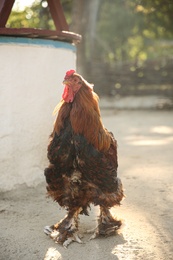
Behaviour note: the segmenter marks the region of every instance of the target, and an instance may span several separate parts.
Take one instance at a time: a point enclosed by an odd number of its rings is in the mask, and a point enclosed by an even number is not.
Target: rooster
[[[55,113],[58,112],[57,118],[56,118],[48,147],[48,157],[50,164],[45,170],[45,176],[47,184],[47,189],[48,195],[52,197],[59,205],[67,210],[67,214],[64,219],[53,225],[44,227],[44,232],[56,241],[66,247],[73,241],[82,242],[78,230],[78,226],[79,214],[89,215],[90,204],[99,205],[100,210],[100,214],[98,218],[98,225],[95,230],[92,238],[111,235],[116,233],[116,230],[120,228],[122,222],[111,215],[110,208],[116,205],[119,205],[124,196],[121,180],[117,176],[117,143],[112,133],[107,130],[102,124],[98,102],[98,96],[93,90],[93,85],[89,83],[80,75],[73,70],[66,71],[66,74],[63,83],[65,86],[61,101],[55,109]]]

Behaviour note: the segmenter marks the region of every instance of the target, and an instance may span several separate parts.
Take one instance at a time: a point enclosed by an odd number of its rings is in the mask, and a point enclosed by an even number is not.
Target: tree
[[[98,15],[99,5],[99,0],[87,0],[89,1],[81,0],[74,0],[73,2],[72,15],[72,22],[70,27],[71,31],[77,32],[78,33],[82,35],[82,41],[77,47],[77,68],[80,73],[84,75],[87,74],[87,64],[91,58],[92,59],[95,55],[96,43],[96,32]]]
[[[159,48],[159,42],[162,40],[169,40],[173,39],[173,29],[172,25],[173,19],[173,2],[169,0],[140,0],[131,1],[133,0],[111,0],[107,1],[99,0],[61,0],[66,18],[70,26],[71,31],[81,34],[83,38],[81,43],[78,46],[78,57],[77,66],[79,71],[84,74],[91,68],[91,60],[99,62],[101,61],[110,65],[110,66],[127,61],[144,61],[148,58],[153,58],[158,55],[162,55],[162,47]],[[52,20],[45,0],[37,1],[31,8],[28,7],[22,12],[13,11],[8,22],[8,27],[33,27],[51,29],[55,28]],[[157,51],[153,51],[154,47]]]
[[[16,28],[35,28],[50,29],[54,30],[55,28],[55,26],[50,14],[47,3],[45,0],[39,0],[41,1],[36,1],[31,7],[27,7],[23,10],[22,11],[16,10],[12,10],[11,14],[7,22],[7,27]]]
[[[78,33],[82,35],[82,42],[77,45],[77,70],[91,81],[97,82],[98,76],[102,82],[102,77],[112,71],[128,63],[132,63],[139,67],[147,60],[152,59],[165,59],[173,54],[173,29],[172,25],[173,21],[173,0],[167,0],[111,0],[107,1],[101,0],[62,0],[61,2],[71,31]],[[50,18],[49,9],[43,4],[47,1],[43,0],[38,2],[30,8],[26,8],[23,12],[18,13],[14,11],[8,22],[8,26],[15,27],[39,27],[43,28],[54,29],[53,21]]]

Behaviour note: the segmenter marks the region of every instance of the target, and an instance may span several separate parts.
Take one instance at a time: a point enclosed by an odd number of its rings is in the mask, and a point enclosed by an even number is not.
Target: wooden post
[[[0,3],[0,26],[1,28],[5,27],[7,21],[11,12],[11,10],[15,1],[16,0],[11,0],[5,1],[7,0],[1,0]]]
[[[53,20],[57,31],[69,31],[69,28],[65,18],[62,6],[60,2],[60,0],[47,0]]]

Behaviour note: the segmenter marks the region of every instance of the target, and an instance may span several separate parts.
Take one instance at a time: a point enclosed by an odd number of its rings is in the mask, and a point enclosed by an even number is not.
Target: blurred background
[[[172,99],[173,95],[173,4],[173,0],[111,0],[107,1],[103,0],[61,0],[65,15],[71,31],[82,35],[82,42],[77,45],[77,70],[89,81],[95,83],[95,91],[101,96],[139,96],[154,95],[168,97]],[[24,28],[27,27],[50,29],[55,29],[54,24],[49,11],[47,1],[43,0],[28,0],[24,1],[16,1],[6,27]]]

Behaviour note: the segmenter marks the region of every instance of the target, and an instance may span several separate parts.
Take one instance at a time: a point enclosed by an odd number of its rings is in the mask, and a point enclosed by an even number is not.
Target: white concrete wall
[[[26,183],[29,187],[37,184],[44,179],[44,169],[47,164],[47,151],[48,137],[51,132],[54,119],[52,112],[54,108],[61,98],[63,88],[62,81],[67,70],[72,69],[76,67],[76,59],[75,47],[70,44],[66,43],[34,39],[0,37],[0,161],[0,191],[13,189],[18,184]]]

